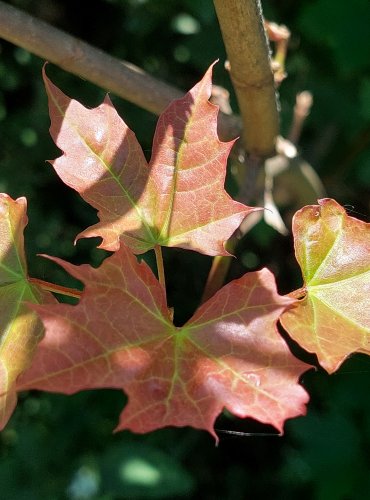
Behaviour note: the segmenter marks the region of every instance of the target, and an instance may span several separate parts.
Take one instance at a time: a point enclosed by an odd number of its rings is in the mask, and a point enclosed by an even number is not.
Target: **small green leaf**
[[[282,324],[294,340],[307,350],[316,354],[321,365],[329,372],[337,370],[346,357],[355,352],[370,354],[370,310],[369,306],[370,288],[370,225],[347,215],[346,210],[332,199],[323,199],[316,205],[307,206],[296,213],[293,222],[293,229],[296,257],[301,268],[304,281],[304,297],[292,308],[284,313],[281,319]]]

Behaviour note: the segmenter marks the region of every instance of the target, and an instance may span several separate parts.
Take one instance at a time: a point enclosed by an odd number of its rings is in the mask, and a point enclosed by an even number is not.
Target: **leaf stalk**
[[[166,296],[166,288],[165,276],[163,258],[161,247],[160,245],[155,245],[154,249],[156,258],[157,269],[158,275],[158,279],[164,290],[165,296]],[[166,302],[167,300],[167,296],[166,298]]]
[[[44,290],[52,292],[58,294],[75,298],[80,299],[82,295],[82,291],[75,289],[59,285],[35,278],[30,278],[29,276],[28,281],[31,283],[40,286]]]

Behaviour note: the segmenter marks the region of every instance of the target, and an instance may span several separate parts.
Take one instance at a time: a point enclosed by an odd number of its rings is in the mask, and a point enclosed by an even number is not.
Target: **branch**
[[[215,7],[230,64],[230,74],[237,97],[243,124],[242,140],[247,151],[250,155],[262,158],[273,155],[275,151],[275,144],[279,129],[279,120],[277,99],[270,62],[269,49],[263,23],[260,0],[214,0]]]
[[[248,154],[242,168],[243,179],[240,185],[239,200],[247,204],[254,203],[262,197],[263,184],[257,182],[258,175],[263,172],[264,160],[268,157],[275,155],[276,142],[279,131],[279,119],[277,98],[268,45],[262,15],[262,10],[260,0],[213,0],[219,22],[230,66],[230,75],[236,94],[242,119],[242,139],[245,149]],[[229,257],[216,257],[213,262],[204,291],[203,300],[209,299],[221,286],[228,272],[231,262]],[[228,248],[232,253],[237,243],[237,234],[228,241]]]
[[[159,115],[168,105],[171,101],[182,96],[183,92],[149,75],[139,68],[127,62],[118,59],[42,21],[0,1],[0,37],[33,53],[38,56],[55,64],[69,72],[79,76],[155,114]],[[220,114],[219,121],[219,134],[223,140],[230,140],[240,134],[239,121],[237,117]]]

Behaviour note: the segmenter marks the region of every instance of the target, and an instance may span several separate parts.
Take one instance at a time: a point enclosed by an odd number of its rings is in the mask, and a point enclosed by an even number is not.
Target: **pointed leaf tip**
[[[23,232],[28,222],[27,213],[27,200],[23,197],[14,200],[7,194],[1,192],[0,200],[0,285],[17,281],[21,277],[25,277],[27,272],[24,250],[24,241]]]

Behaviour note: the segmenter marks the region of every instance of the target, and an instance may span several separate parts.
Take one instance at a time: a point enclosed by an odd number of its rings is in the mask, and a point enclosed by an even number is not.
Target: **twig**
[[[223,284],[229,269],[233,256],[217,256],[213,258],[212,264],[203,293],[201,300],[202,304],[208,300],[221,288]],[[228,250],[233,251],[235,247],[237,242],[236,238],[228,240]]]
[[[312,94],[308,91],[303,91],[298,93],[296,97],[296,105],[295,103],[293,118],[290,130],[288,135],[288,139],[294,144],[297,145],[299,141],[301,134],[303,126],[305,120],[309,114],[313,103],[313,98]]]
[[[272,69],[273,71],[275,84],[278,86],[285,79],[287,75],[285,71],[285,64],[288,46],[288,44],[290,37],[290,32],[285,25],[278,25],[272,22],[269,22],[265,20],[264,24],[269,40],[275,42],[275,54],[273,58],[272,65]]]
[[[243,125],[242,138],[243,145],[247,155],[242,163],[243,173],[238,199],[244,203],[249,204],[260,198],[260,188],[256,179],[263,170],[264,160],[275,154],[276,145],[279,129],[279,122],[278,105],[267,37],[265,31],[260,0],[214,0],[215,7],[229,61],[229,68],[232,81],[237,97]],[[231,263],[231,258],[222,256],[214,259],[207,281],[202,299],[204,301],[214,294],[221,286],[226,276]],[[237,243],[237,233],[228,242],[230,251],[234,250]]]
[[[182,96],[183,92],[149,75],[139,68],[127,62],[117,59],[79,39],[72,36],[20,10],[0,1],[0,37],[35,54],[43,59],[47,60],[70,72],[83,78],[157,115],[163,111],[171,101]],[[222,140],[231,140],[240,134],[238,117],[219,114],[219,132]]]
[[[28,281],[34,284],[39,286],[43,289],[54,293],[75,298],[80,299],[82,295],[82,291],[48,282],[37,278],[33,278],[29,277]]]
[[[261,4],[259,0],[214,0],[215,7],[230,64],[230,74],[237,97],[243,124],[242,139],[247,152],[253,156],[266,157],[273,155],[275,151],[275,144],[279,129],[279,120],[277,100],[270,60],[268,43],[263,25]]]

